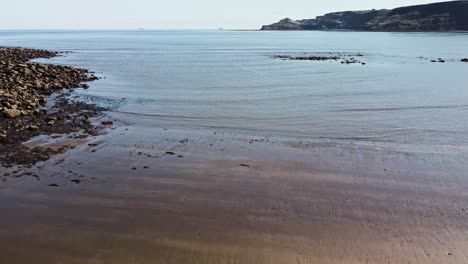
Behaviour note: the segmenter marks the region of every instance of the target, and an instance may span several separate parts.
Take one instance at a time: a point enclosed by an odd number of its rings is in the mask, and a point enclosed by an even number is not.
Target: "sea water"
[[[16,46],[73,52],[47,62],[88,68],[104,78],[91,84],[90,90],[77,90],[81,96],[110,105],[110,114],[127,123],[150,129],[154,127],[176,127],[189,130],[220,130],[239,134],[276,136],[289,139],[353,143],[358,142],[379,145],[393,144],[397,146],[464,149],[468,146],[468,64],[459,61],[468,56],[468,33],[385,33],[363,32],[284,32],[200,30],[64,31],[0,31],[0,46]],[[353,57],[367,64],[343,64],[338,61],[299,61],[275,59],[275,55],[303,56],[308,55]],[[445,63],[431,62],[443,58]]]

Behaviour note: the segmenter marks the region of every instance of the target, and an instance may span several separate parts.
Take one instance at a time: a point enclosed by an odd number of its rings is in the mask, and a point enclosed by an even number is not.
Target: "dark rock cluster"
[[[432,63],[436,63],[436,62],[440,63],[444,63],[447,61],[443,60],[445,59],[439,58],[436,60],[435,59],[431,60]]]
[[[344,56],[298,56],[278,55],[274,55],[273,58],[285,60],[289,60],[310,61],[341,61],[341,64],[359,64],[366,65],[366,63],[354,58],[350,55]],[[361,57],[364,55],[360,54],[356,54],[355,56]]]
[[[77,87],[88,88],[84,83],[98,79],[86,70],[64,66],[34,63],[30,63],[29,60],[39,58],[51,58],[59,55],[59,53],[42,50],[15,48],[1,48],[0,53],[0,166],[7,166],[13,164],[33,164],[39,161],[47,160],[50,156],[64,151],[64,148],[54,149],[39,147],[30,149],[22,145],[22,143],[38,135],[64,134],[80,131],[88,135],[96,134],[96,127],[91,123],[90,118],[98,116],[103,109],[83,102],[69,100],[66,93],[62,93],[45,107],[50,94]]]
[[[317,17],[314,19],[294,20],[287,18],[270,25],[263,26],[261,30],[348,30],[371,31],[468,31],[468,1],[451,1],[421,5],[402,7],[390,10],[380,10],[352,11],[336,12]]]
[[[325,56],[300,56],[296,57],[283,55],[277,55],[273,57],[275,58],[287,60],[299,60],[318,61],[322,61],[335,60],[335,61],[340,59],[340,57],[332,56],[329,57]]]
[[[465,59],[461,59],[461,62],[468,62],[468,58],[463,58]]]
[[[100,129],[91,123],[91,118],[99,116],[104,109],[82,102],[70,101],[65,94],[61,94],[56,100],[55,104],[46,112],[36,115],[17,118],[6,118],[0,121],[0,125],[4,135],[0,135],[0,165],[7,166],[14,164],[31,165],[41,161],[46,161],[52,156],[63,152],[69,149],[69,147],[63,146],[59,148],[50,148],[38,146],[33,148],[27,147],[21,144],[38,135],[55,135],[59,134],[66,135],[81,131],[82,133],[71,135],[72,138],[81,138],[90,135],[97,135]]]
[[[13,48],[0,49],[0,113],[9,118],[17,118],[23,116],[28,116],[39,113],[39,107],[47,102],[46,96],[51,94],[56,91],[66,88],[89,87],[82,82],[94,81],[97,77],[90,75],[87,70],[63,66],[33,63],[28,63],[29,60],[37,58],[50,58],[58,55],[58,53],[49,51]]]

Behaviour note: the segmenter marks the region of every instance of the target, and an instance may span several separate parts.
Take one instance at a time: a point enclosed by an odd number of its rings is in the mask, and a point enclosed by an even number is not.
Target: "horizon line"
[[[100,30],[98,31],[107,30],[125,30],[140,31],[163,30],[201,30],[226,31],[260,31],[260,29],[252,28],[251,29],[247,28],[242,29],[242,28],[237,29],[233,28],[16,28],[18,29],[12,28],[0,28],[1,31],[8,31],[25,30],[29,31],[42,30],[93,30]]]

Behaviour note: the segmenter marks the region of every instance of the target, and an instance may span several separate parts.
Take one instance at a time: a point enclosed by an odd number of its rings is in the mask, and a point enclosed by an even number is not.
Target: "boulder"
[[[4,109],[3,112],[7,117],[11,118],[15,118],[20,117],[22,113],[20,113],[22,112],[16,109]]]

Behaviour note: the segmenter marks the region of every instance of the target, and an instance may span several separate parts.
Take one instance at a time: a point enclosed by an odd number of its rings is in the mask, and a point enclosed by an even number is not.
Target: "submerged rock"
[[[355,56],[353,55],[331,56],[300,56],[294,57],[296,56],[282,55],[274,55],[273,58],[285,60],[289,60],[308,61],[341,61],[341,64],[357,64],[366,65],[367,63],[358,60],[352,57],[351,58],[348,56]],[[364,55],[360,54],[356,54],[356,56],[362,57]]]
[[[108,126],[113,125],[113,121],[104,121],[100,123],[103,125]]]

